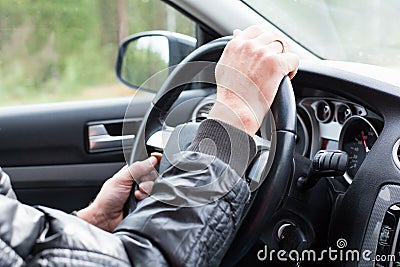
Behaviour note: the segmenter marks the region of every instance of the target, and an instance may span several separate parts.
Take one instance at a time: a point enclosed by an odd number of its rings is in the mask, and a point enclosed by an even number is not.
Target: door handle
[[[103,152],[107,151],[120,150],[123,148],[123,144],[127,143],[132,144],[136,135],[113,136],[111,136],[108,132],[104,124],[97,124],[88,126],[89,146],[89,152],[93,153],[98,152]]]

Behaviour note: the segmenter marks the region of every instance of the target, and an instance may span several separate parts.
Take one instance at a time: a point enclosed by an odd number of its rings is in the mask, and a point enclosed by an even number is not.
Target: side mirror
[[[180,62],[196,48],[196,39],[185,35],[163,31],[151,31],[144,32],[130,36],[120,44],[116,64],[116,74],[119,80],[126,85],[132,88],[146,91],[155,92],[160,88],[162,84],[168,76],[168,71],[161,72],[155,79],[148,80],[153,75],[172,66],[176,65]]]

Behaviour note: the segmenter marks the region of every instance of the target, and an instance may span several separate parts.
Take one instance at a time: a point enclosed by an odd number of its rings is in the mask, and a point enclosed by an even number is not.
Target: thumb
[[[153,171],[155,166],[157,165],[159,161],[157,157],[155,156],[151,156],[147,159],[142,161],[138,161],[134,163],[128,168],[130,173],[130,176],[135,180],[136,180],[143,176],[148,174],[152,171]]]

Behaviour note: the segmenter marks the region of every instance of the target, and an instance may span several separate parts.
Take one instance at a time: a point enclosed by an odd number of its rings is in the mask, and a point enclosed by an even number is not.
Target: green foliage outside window
[[[185,17],[158,0],[43,0],[1,0],[0,8],[0,105],[11,105],[87,99],[106,97],[132,95],[133,91],[118,83],[114,73],[114,65],[119,42],[130,34],[148,30],[170,30],[193,36],[194,32],[194,24]]]

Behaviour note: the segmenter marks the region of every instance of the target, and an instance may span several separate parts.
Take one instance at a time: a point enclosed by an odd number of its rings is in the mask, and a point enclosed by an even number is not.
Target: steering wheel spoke
[[[146,142],[146,146],[153,150],[157,152],[163,152],[175,128],[173,127],[163,127],[165,128],[161,130],[154,133],[150,136]]]

